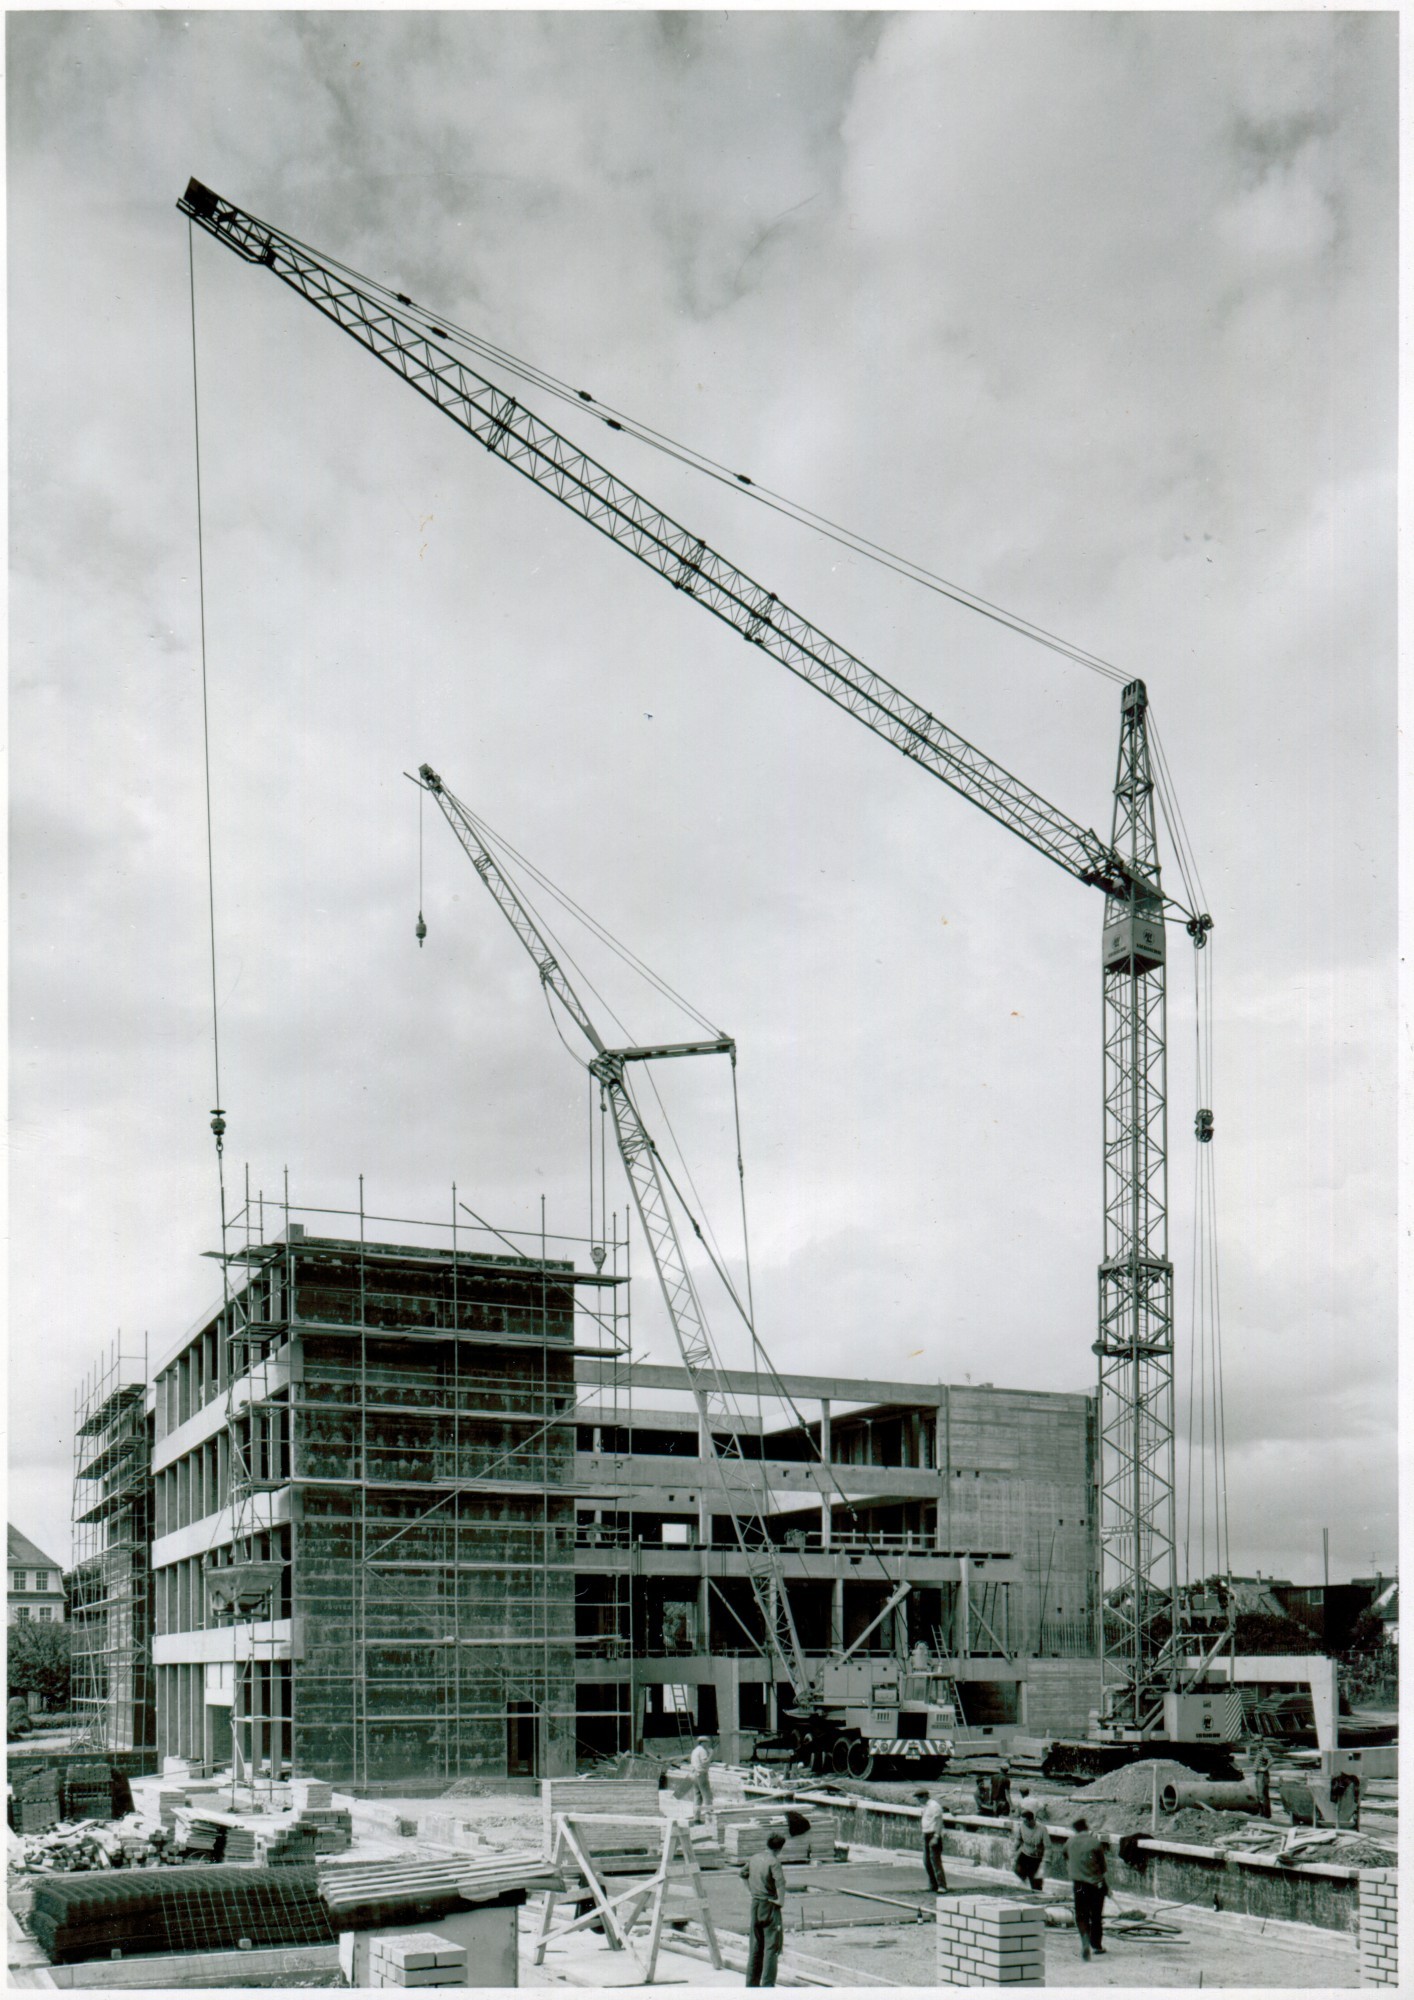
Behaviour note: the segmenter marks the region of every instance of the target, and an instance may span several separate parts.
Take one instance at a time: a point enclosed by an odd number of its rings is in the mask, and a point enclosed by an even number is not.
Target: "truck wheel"
[[[860,1737],[848,1745],[847,1758],[847,1769],[850,1776],[859,1780],[868,1779],[873,1772],[875,1760],[866,1741]]]
[[[838,1736],[831,1747],[831,1766],[837,1773],[844,1774],[848,1771],[851,1745],[848,1737]]]

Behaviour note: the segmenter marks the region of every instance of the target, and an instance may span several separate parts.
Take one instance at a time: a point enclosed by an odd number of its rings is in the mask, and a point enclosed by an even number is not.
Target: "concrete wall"
[[[1091,1712],[1100,1705],[1101,1681],[1098,1659],[1033,1659],[1026,1663],[1024,1730],[1028,1735],[1083,1735]]]
[[[1344,1931],[1358,1928],[1360,1871],[1316,1865],[1288,1868],[1266,1856],[1243,1856],[1172,1842],[1141,1840],[1134,1846],[1132,1863],[1121,1858],[1113,1841],[1109,1841],[1109,1877],[1115,1889],[1159,1899]],[[920,1808],[855,1800],[848,1806],[831,1799],[830,1810],[840,1812],[840,1838],[848,1843],[921,1852]],[[1011,1825],[964,1815],[948,1815],[943,1828],[944,1852],[996,1869],[1011,1869]],[[1046,1880],[1064,1880],[1063,1842],[1066,1829],[1054,1828],[1046,1861]]]

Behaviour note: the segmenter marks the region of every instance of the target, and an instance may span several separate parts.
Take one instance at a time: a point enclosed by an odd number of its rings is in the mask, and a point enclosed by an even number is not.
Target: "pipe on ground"
[[[1166,1783],[1160,1790],[1159,1803],[1163,1812],[1172,1814],[1186,1807],[1206,1807],[1213,1810],[1243,1812],[1259,1816],[1261,1812],[1261,1800],[1243,1783],[1226,1783],[1214,1781]]]

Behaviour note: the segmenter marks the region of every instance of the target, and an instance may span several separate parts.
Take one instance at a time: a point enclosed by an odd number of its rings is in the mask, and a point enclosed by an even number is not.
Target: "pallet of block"
[[[729,1863],[743,1863],[756,1854],[765,1850],[772,1833],[779,1833],[787,1836],[779,1857],[784,1864],[830,1861],[836,1860],[839,1843],[839,1821],[835,1815],[811,1814],[809,1830],[790,1836],[783,1814],[738,1822],[726,1828],[722,1839],[723,1850]]]

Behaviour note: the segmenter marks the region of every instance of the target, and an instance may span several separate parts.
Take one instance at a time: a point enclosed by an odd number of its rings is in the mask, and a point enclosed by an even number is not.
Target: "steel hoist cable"
[[[767,486],[584,391],[450,318],[433,313],[407,296],[251,213],[250,219],[361,288],[397,304],[423,322],[434,335],[459,344],[561,402],[594,414],[602,423],[752,501],[938,595],[1118,684],[1132,677],[1107,659],[1004,607]]]

